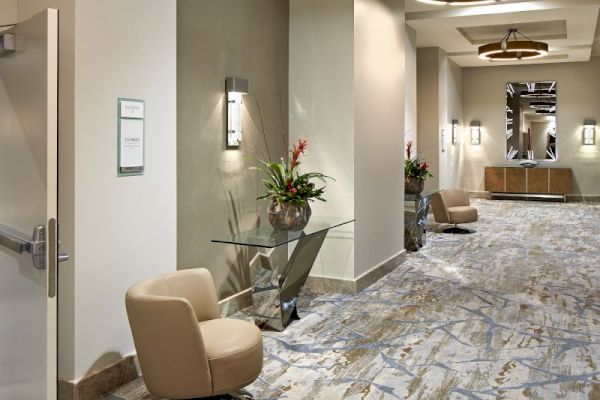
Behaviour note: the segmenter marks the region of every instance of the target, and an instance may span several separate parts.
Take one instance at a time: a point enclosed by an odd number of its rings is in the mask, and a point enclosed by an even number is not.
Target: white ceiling
[[[465,67],[516,64],[531,64],[588,61],[593,53],[600,56],[600,27],[599,23],[600,0],[505,0],[494,4],[479,6],[457,6],[424,4],[416,0],[406,0],[407,23],[417,31],[417,47],[440,47],[458,64]],[[550,47],[550,56],[532,61],[492,62],[480,59],[477,54],[478,46],[484,43],[498,41],[509,28],[516,28],[532,39],[547,42]]]

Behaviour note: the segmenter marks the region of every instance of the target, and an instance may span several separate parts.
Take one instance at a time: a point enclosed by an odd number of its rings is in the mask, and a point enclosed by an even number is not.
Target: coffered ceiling
[[[600,56],[600,25],[599,27],[600,0],[506,0],[488,5],[470,6],[431,5],[414,0],[406,0],[407,24],[417,31],[417,47],[439,47],[446,51],[452,60],[464,67],[516,64],[531,64],[588,61],[592,54]],[[550,55],[544,58],[527,61],[493,62],[482,60],[478,57],[478,47],[486,43],[499,41],[509,28],[516,28],[531,39],[547,42],[550,47]]]

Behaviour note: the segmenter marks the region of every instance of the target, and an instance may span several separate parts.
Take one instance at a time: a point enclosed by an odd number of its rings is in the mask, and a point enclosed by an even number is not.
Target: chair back
[[[126,308],[134,342],[144,380],[150,392],[160,397],[187,398],[212,395],[212,381],[204,342],[197,321],[220,318],[216,293],[210,272],[204,269],[180,271],[144,280],[131,287],[126,293]]]
[[[441,223],[451,223],[450,216],[447,210],[451,207],[464,206],[470,206],[470,201],[467,190],[451,188],[449,189],[445,189],[433,195],[431,204],[434,217],[436,222]]]

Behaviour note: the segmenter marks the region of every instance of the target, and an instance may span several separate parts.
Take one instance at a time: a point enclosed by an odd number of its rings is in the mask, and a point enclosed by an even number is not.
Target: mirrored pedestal
[[[405,222],[405,228],[404,232],[405,247],[407,251],[417,251],[426,244],[426,230],[425,228],[432,196],[438,191],[434,191],[432,192],[424,192],[420,194],[405,194],[404,212]]]
[[[256,255],[249,263],[252,280],[252,296],[255,322],[259,327],[283,331],[294,319],[298,319],[297,306],[298,297],[301,289],[306,281],[315,260],[329,230],[355,221],[351,219],[313,217],[307,226],[300,232],[276,230],[269,226],[254,229],[212,240],[212,242],[239,245],[252,247],[257,250]],[[272,256],[275,248],[285,245],[294,243],[295,247],[286,263],[278,263]]]

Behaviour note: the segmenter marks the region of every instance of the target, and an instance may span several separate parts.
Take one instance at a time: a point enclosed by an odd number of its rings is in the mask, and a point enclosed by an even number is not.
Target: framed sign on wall
[[[144,175],[145,151],[145,102],[141,100],[122,98],[118,98],[118,159],[117,172],[118,176]]]

